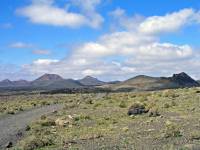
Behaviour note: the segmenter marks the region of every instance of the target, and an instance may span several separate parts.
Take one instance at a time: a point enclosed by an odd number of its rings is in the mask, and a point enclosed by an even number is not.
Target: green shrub
[[[64,108],[62,109],[66,110],[78,107],[78,105],[73,103],[71,104],[65,104]]]
[[[32,136],[30,137],[26,140],[24,142],[22,146],[22,149],[25,150],[32,150],[40,148],[47,146],[50,146],[54,144],[52,138],[48,137],[40,137]]]
[[[94,108],[96,108],[102,105],[101,103],[95,103],[94,106]]]
[[[168,103],[166,103],[162,106],[165,108],[170,108],[170,104]]]
[[[42,119],[40,120],[45,120],[47,118],[46,115],[42,115],[40,118]]]
[[[121,101],[119,105],[120,108],[126,108],[127,106],[125,102],[126,101]]]
[[[192,131],[194,132],[190,133],[190,139],[193,140],[200,140],[200,132],[198,131]]]
[[[42,101],[41,104],[42,106],[49,105],[50,105],[50,103],[46,101]]]
[[[86,104],[93,104],[94,103],[92,99],[88,99],[90,100],[86,100]]]
[[[78,115],[74,117],[74,121],[87,120],[91,120],[91,117],[87,115]]]
[[[181,136],[180,127],[175,123],[173,123],[169,121],[167,121],[165,125],[165,129],[164,136],[165,138],[174,137],[180,137]]]
[[[40,122],[41,126],[55,126],[56,125],[54,120],[50,119],[47,119],[43,120]]]
[[[148,113],[149,115],[149,117],[155,117],[160,116],[160,113],[158,112],[158,108],[151,108]]]

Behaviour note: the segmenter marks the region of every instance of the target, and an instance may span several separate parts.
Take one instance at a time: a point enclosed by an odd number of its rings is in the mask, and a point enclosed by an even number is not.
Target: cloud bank
[[[156,16],[144,17],[139,15],[127,16],[125,10],[118,8],[110,13],[119,29],[101,36],[95,41],[90,41],[82,44],[73,49],[71,55],[61,60],[53,59],[40,59],[36,60],[31,64],[26,64],[22,66],[20,71],[33,76],[38,76],[44,73],[54,73],[59,74],[66,78],[80,78],[87,75],[99,77],[104,80],[122,80],[139,74],[158,75],[169,75],[180,72],[185,71],[187,72],[196,78],[200,78],[200,71],[198,71],[200,64],[200,56],[198,51],[188,44],[180,44],[165,42],[161,42],[160,38],[164,34],[173,34],[185,27],[200,23],[200,12],[190,8],[184,9],[161,16]],[[31,5],[18,10],[18,13],[28,18],[32,23],[45,24],[57,26],[78,27],[85,25],[96,28],[100,26],[103,21],[101,15],[96,12],[96,6],[100,4],[100,0],[96,0],[92,1],[88,0],[82,1],[84,0],[70,1],[70,5],[76,6],[80,9],[79,13],[71,11],[54,5],[54,1],[41,0],[39,3],[34,1]],[[45,53],[42,51],[37,51],[37,53]]]

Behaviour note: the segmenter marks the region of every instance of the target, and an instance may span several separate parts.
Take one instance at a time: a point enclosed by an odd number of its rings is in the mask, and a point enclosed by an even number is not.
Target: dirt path
[[[16,141],[20,139],[21,136],[22,138],[22,133],[24,132],[27,125],[36,120],[40,118],[41,115],[48,114],[56,110],[59,110],[63,108],[63,106],[61,105],[48,105],[50,106],[46,106],[34,109],[20,113],[15,115],[11,115],[5,116],[2,118],[0,118],[0,149],[4,149],[6,144],[9,142],[16,143]]]

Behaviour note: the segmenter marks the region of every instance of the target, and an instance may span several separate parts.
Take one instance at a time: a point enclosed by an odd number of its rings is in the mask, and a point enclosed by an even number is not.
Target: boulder
[[[137,103],[134,104],[129,108],[128,113],[129,117],[131,115],[137,115],[141,114],[149,112],[148,111],[143,104]]]

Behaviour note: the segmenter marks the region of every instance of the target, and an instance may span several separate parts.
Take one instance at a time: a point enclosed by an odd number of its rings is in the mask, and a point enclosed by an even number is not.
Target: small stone
[[[70,119],[72,119],[74,118],[70,115],[68,115],[69,120]]]

